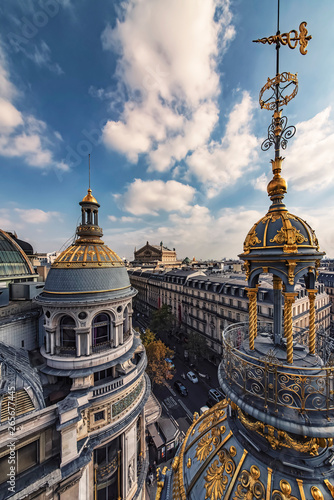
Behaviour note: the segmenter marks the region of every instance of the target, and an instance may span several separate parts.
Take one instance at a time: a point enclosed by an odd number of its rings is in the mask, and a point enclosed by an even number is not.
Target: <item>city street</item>
[[[192,383],[187,377],[185,380],[180,376],[194,369],[189,366],[189,362],[184,360],[184,345],[176,343],[176,340],[172,337],[168,338],[162,338],[163,342],[173,350],[175,354],[173,360],[175,367],[173,379],[166,381],[164,385],[154,385],[153,392],[161,404],[165,412],[176,421],[181,431],[185,434],[192,420],[194,412],[199,412],[200,408],[205,405],[208,399],[208,391],[213,388],[219,388],[217,373],[218,368],[211,363],[204,359],[199,360],[200,373],[209,376],[209,379],[201,377],[195,372],[199,380],[197,384]],[[188,395],[184,397],[175,391],[173,384],[176,380],[180,380],[188,391]],[[146,322],[142,318],[134,320],[134,326],[147,327]]]

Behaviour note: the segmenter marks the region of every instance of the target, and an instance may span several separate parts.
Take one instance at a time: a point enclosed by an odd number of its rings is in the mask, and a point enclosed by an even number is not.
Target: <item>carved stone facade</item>
[[[164,264],[162,265],[174,264],[177,262],[177,258],[175,249],[171,250],[164,246],[162,242],[159,246],[157,245],[152,245],[147,241],[146,245],[139,249],[134,251],[134,260],[136,263],[149,264]]]

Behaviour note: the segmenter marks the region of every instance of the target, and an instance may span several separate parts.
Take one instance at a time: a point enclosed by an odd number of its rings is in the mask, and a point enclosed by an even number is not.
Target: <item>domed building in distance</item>
[[[112,498],[125,500],[142,499],[148,465],[145,438],[145,406],[150,394],[150,382],[145,372],[147,358],[139,337],[132,327],[132,300],[136,293],[130,284],[127,272],[121,259],[102,240],[102,230],[98,224],[98,203],[90,190],[80,203],[82,216],[75,240],[55,261],[47,277],[44,289],[36,299],[44,314],[45,339],[39,355],[31,356],[33,366],[28,371],[29,357],[21,350],[14,351],[0,345],[1,381],[7,377],[11,384],[11,394],[1,400],[3,405],[8,405],[8,398],[18,403],[20,394],[29,397],[23,411],[15,413],[15,443],[18,459],[14,498],[98,499],[105,500]],[[9,446],[12,438],[10,413],[2,408],[0,428],[0,498],[7,498],[6,484],[8,469]],[[13,404],[17,411],[23,405]],[[21,366],[28,375],[23,376]]]

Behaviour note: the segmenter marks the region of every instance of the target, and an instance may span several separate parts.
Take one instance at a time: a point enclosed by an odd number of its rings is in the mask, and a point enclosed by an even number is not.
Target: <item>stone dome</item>
[[[75,300],[75,301],[100,299],[102,294],[108,299],[121,298],[134,295],[135,291],[131,286],[127,271],[121,258],[101,240],[102,230],[98,225],[98,209],[99,205],[89,189],[88,194],[80,203],[82,210],[82,221],[77,230],[77,239],[65,250],[59,255],[52,265],[47,277],[44,289],[38,300]]]
[[[35,276],[34,270],[28,258],[19,244],[4,231],[0,230],[0,278],[14,277],[30,275],[31,276]]]
[[[264,252],[272,254],[283,253],[307,253],[314,251],[318,252],[319,246],[317,238],[314,231],[309,224],[299,217],[281,209],[278,211],[270,211],[254,225],[248,233],[244,242],[244,256],[253,253]]]

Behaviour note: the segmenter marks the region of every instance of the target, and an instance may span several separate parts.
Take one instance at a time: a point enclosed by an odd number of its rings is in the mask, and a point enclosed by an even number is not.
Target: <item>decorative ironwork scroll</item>
[[[276,43],[283,45],[288,45],[290,49],[295,49],[299,41],[300,47],[300,52],[303,56],[307,54],[306,46],[307,48],[308,42],[312,39],[312,35],[308,35],[308,30],[306,29],[307,23],[303,21],[299,26],[300,32],[298,36],[298,31],[294,29],[287,33],[273,35],[271,36],[255,40],[252,42],[265,44],[267,43],[270,45]]]
[[[269,150],[272,145],[276,145],[277,140],[284,151],[287,146],[287,141],[292,138],[296,134],[296,130],[295,126],[291,125],[292,126],[287,126],[288,120],[286,116],[282,116],[284,117],[280,117],[280,121],[279,123],[281,130],[278,140],[275,132],[277,126],[275,118],[273,117],[272,121],[268,128],[268,136],[263,142],[261,146],[261,150],[265,151]]]

